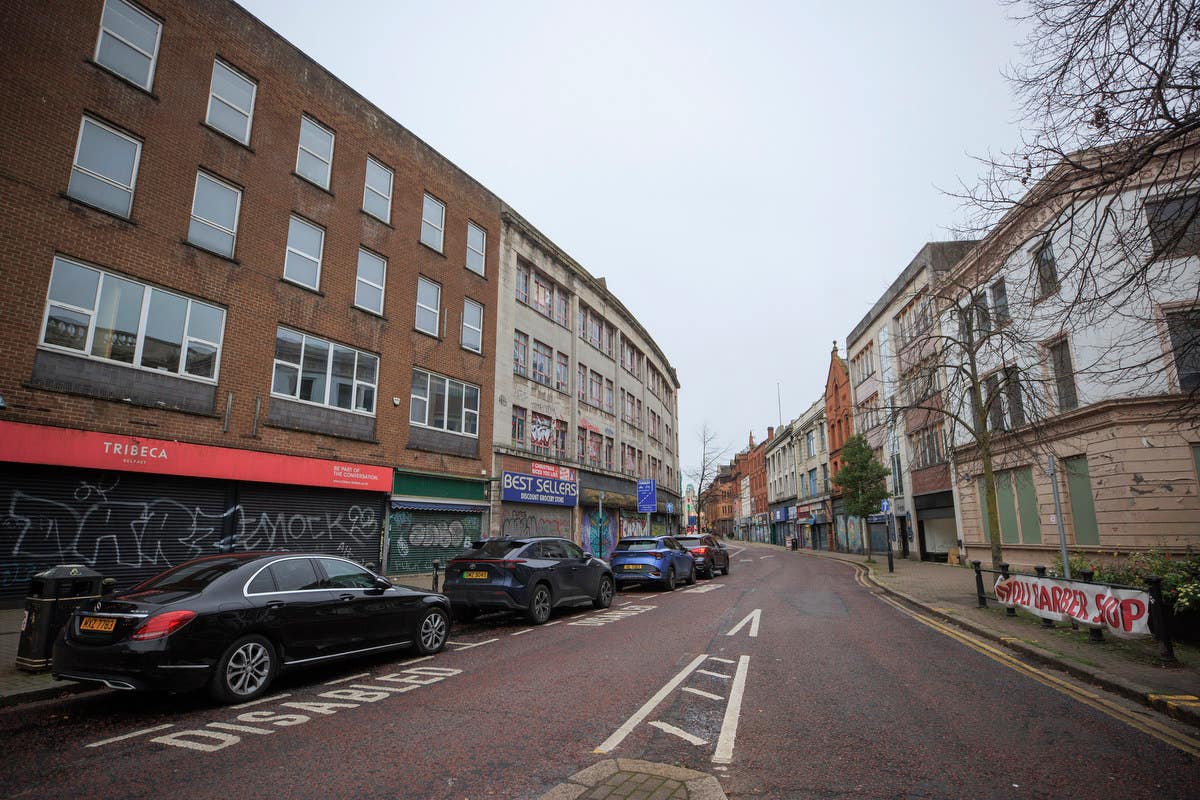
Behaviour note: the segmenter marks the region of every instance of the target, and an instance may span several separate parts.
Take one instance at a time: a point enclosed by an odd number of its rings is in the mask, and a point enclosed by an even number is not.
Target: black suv
[[[677,542],[692,553],[697,574],[706,578],[712,578],[719,569],[723,575],[728,575],[730,559],[726,547],[713,536],[707,534],[703,535],[681,536],[676,537]]]

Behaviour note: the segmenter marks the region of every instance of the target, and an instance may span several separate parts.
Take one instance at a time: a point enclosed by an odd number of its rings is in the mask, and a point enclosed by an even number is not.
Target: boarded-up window
[[[1090,470],[1086,455],[1065,459],[1065,468],[1075,534],[1075,543],[1081,545],[1099,545],[1099,535],[1094,503],[1094,497],[1090,481]]]

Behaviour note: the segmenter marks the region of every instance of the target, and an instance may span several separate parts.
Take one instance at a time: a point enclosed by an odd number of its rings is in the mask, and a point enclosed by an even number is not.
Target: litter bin
[[[24,617],[19,638],[16,666],[24,671],[37,672],[50,669],[53,646],[58,634],[76,608],[84,602],[98,599],[101,595],[103,575],[83,565],[59,565],[33,575],[26,600]]]

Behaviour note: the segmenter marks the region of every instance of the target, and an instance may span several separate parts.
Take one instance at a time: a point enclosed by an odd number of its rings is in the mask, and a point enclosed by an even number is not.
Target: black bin
[[[22,670],[36,672],[47,670],[51,665],[53,645],[59,633],[77,607],[84,602],[97,600],[101,595],[103,575],[83,565],[59,565],[33,575],[25,606],[25,615],[21,629],[16,664]]]

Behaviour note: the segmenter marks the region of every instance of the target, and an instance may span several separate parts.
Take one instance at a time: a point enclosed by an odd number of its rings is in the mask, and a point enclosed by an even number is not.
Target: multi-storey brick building
[[[22,595],[32,572],[56,562],[88,563],[124,582],[182,560],[228,547],[333,549],[401,571],[420,567],[486,529],[486,487],[490,474],[501,204],[496,196],[238,6],[223,0],[63,0],[54,3],[13,0],[4,6],[0,80],[8,114],[0,136],[2,307],[0,321],[0,599]]]
[[[825,411],[829,432],[829,466],[831,482],[841,467],[840,452],[846,441],[854,434],[853,421],[853,409],[850,387],[850,379],[846,363],[839,354],[836,341],[834,341],[825,385]],[[856,537],[843,507],[840,490],[834,484],[831,488],[831,524],[828,531],[829,539],[829,549],[852,550],[861,549],[861,537]]]
[[[770,534],[768,507],[767,472],[765,461],[766,446],[774,439],[774,428],[769,426],[767,438],[755,445],[753,433],[749,434],[747,448],[736,454],[732,463],[732,472],[739,482],[740,514],[737,523],[737,537],[751,541],[768,542]]]
[[[501,485],[492,494],[492,534],[550,534],[579,538],[585,549],[605,558],[619,537],[644,533],[647,516],[638,513],[637,479],[657,480],[657,510],[649,516],[654,533],[678,533],[682,504],[678,458],[677,389],[676,372],[647,331],[608,289],[605,280],[593,276],[512,209],[503,210],[495,386],[496,392],[493,476]]]
[[[730,465],[722,465],[710,485],[701,493],[699,502],[702,530],[726,537],[733,537],[735,529],[736,509],[738,497],[738,483],[735,479]]]

